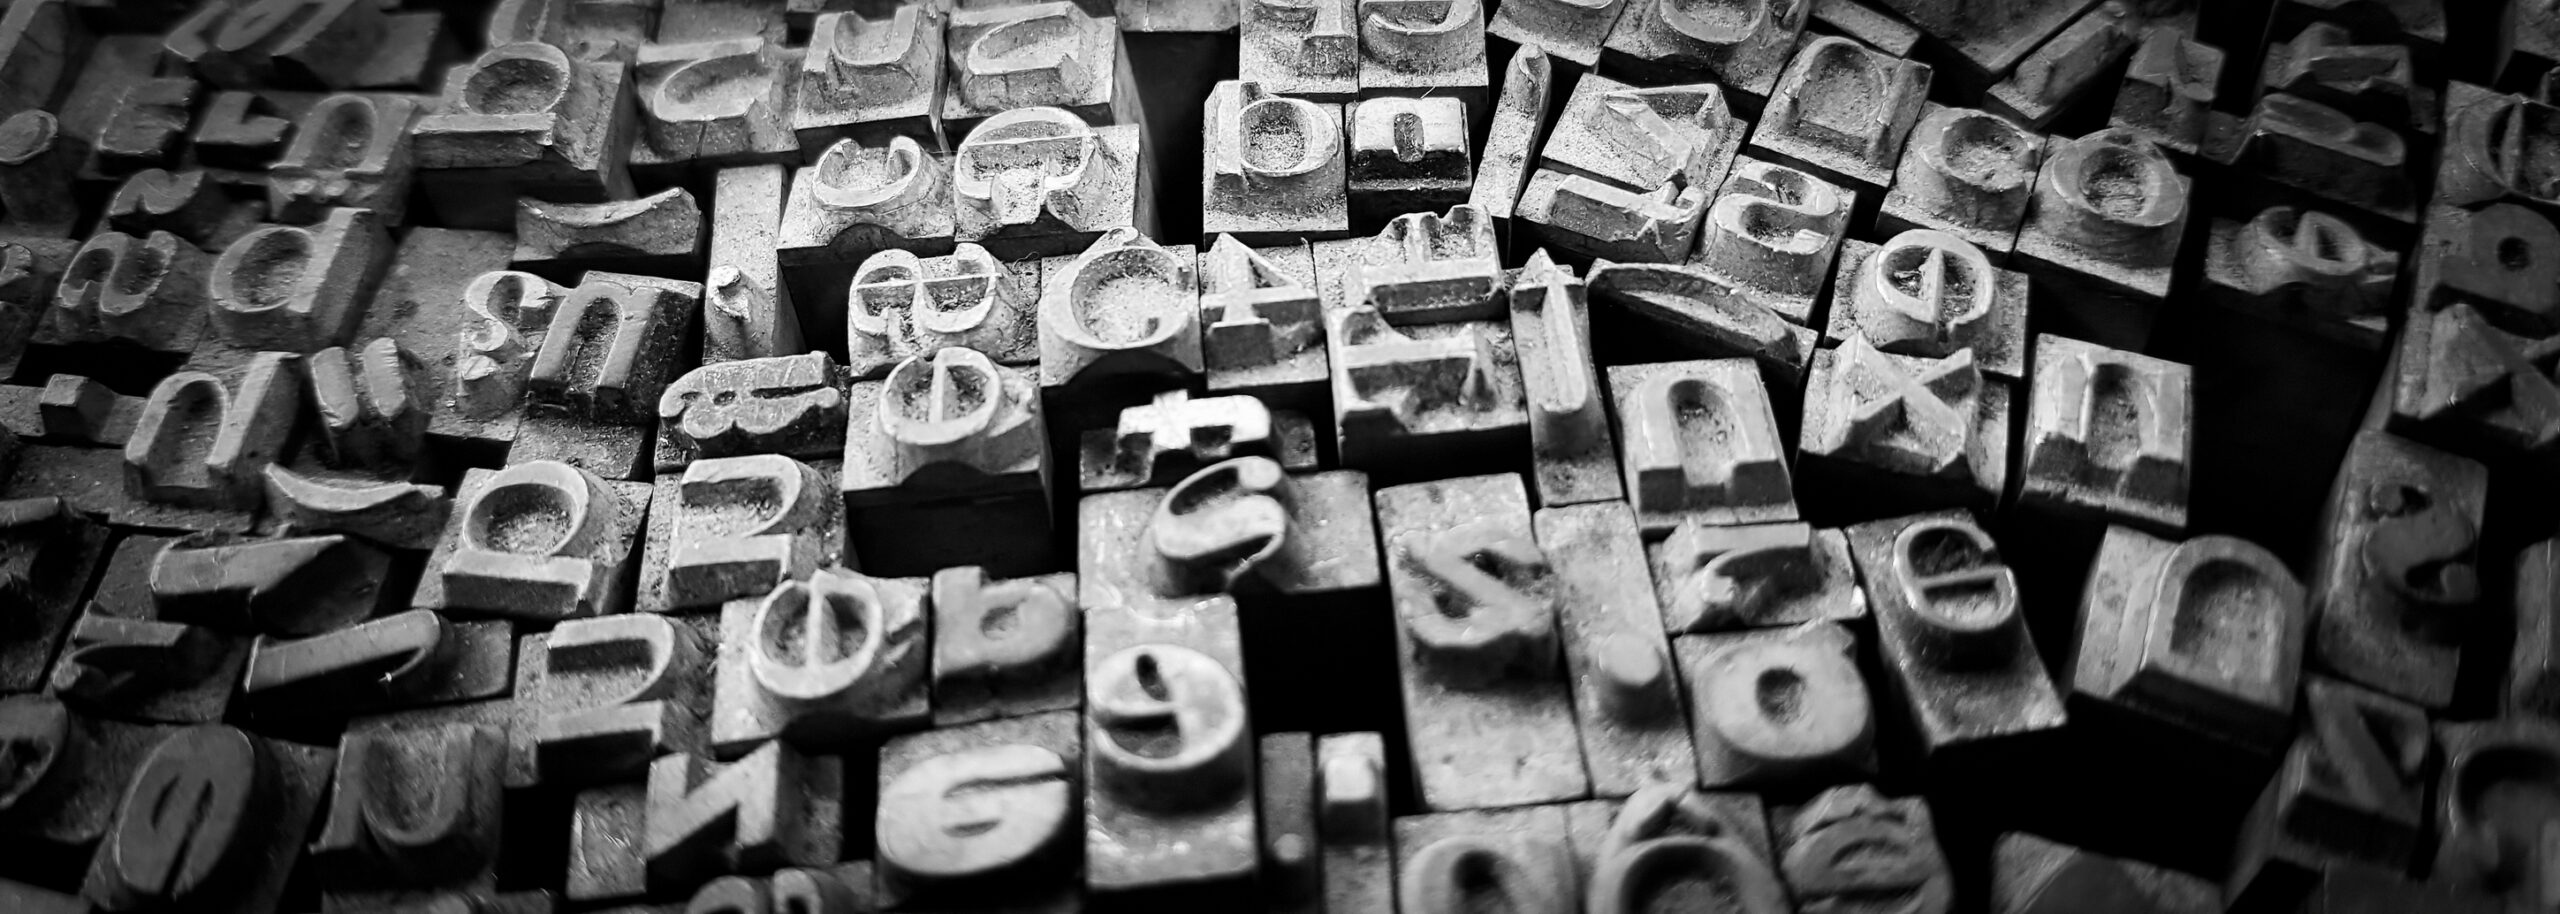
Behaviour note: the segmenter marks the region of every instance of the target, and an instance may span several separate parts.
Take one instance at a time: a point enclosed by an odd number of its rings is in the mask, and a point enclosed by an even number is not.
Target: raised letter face
[[[1438,839],[1416,852],[1399,867],[1397,909],[1412,914],[1459,914],[1491,900],[1518,914],[1567,914],[1577,909],[1575,895],[1569,890],[1577,882],[1572,856],[1554,833],[1499,837],[1487,836],[1454,836]]]
[[[591,274],[557,309],[533,362],[528,384],[538,402],[564,407],[593,422],[643,426],[655,422],[681,333],[681,313],[700,299],[700,286],[691,283],[627,282],[618,274]]]
[[[1092,127],[1065,110],[1049,107],[1010,109],[978,125],[960,145],[953,160],[954,189],[958,206],[957,238],[962,241],[979,241],[994,237],[1034,236],[1098,232],[1127,221],[1108,219],[1113,185],[1127,183],[1115,174],[1128,166]]]
[[[530,734],[543,783],[586,784],[639,775],[658,755],[700,749],[705,646],[694,628],[660,614],[629,613],[561,622],[544,640],[545,671],[533,699],[537,703]]]
[[[2127,131],[2108,129],[2053,145],[2038,177],[2030,210],[2018,236],[2017,251],[2031,262],[2049,263],[2155,297],[2165,294],[2174,256],[2184,230],[2192,184],[2155,145]]]
[[[1345,187],[1345,139],[1341,107],[1274,94],[1261,83],[1231,80],[1219,82],[1208,98],[1203,141],[1210,153],[1203,169],[1204,233],[1241,233],[1257,239],[1274,235],[1334,235],[1350,230]]]
[[[1201,370],[1197,282],[1190,253],[1170,251],[1128,228],[1112,229],[1056,277],[1044,277],[1039,322],[1041,345],[1041,381],[1044,389],[1123,373],[1191,375]]]
[[[1643,529],[1658,534],[1691,517],[1710,523],[1752,523],[1793,519],[1797,516],[1792,487],[1775,421],[1757,367],[1747,360],[1730,359],[1611,367],[1609,374],[1622,425],[1625,478]]]
[[[1931,67],[1874,51],[1848,38],[1825,36],[1804,42],[1779,83],[1752,143],[1776,155],[1807,163],[1828,177],[1871,191],[1885,187],[1924,101],[1932,73]]]
[[[328,819],[312,849],[315,856],[332,864],[331,884],[349,892],[466,887],[489,878],[497,861],[504,740],[498,729],[471,724],[450,724],[417,730],[350,733],[342,740]]]
[[[2123,527],[2110,527],[2094,565],[2111,573],[2093,577],[2085,595],[2074,690],[2114,706],[2154,716],[2233,744],[2268,749],[2281,742],[2292,710],[2309,615],[2304,590],[2284,565],[2260,546],[2228,536],[2205,536],[2175,544]]]
[[[220,883],[263,865],[249,856],[281,810],[270,751],[257,738],[227,726],[207,725],[181,730],[154,749],[137,770],[91,870],[85,894],[94,902],[117,910],[221,901]]]
[[[665,594],[669,607],[701,607],[765,593],[784,581],[805,576],[838,552],[835,540],[840,508],[825,480],[815,469],[785,456],[767,454],[698,460],[685,469],[678,486],[673,542],[666,566]]]
[[[2433,709],[2451,701],[2463,641],[2482,593],[2477,552],[2489,484],[2482,464],[2376,431],[2357,436],[2335,481],[2314,584],[2319,619],[2314,652],[2321,666],[2343,677]]]
[[[1832,264],[1857,194],[1803,171],[1746,158],[1736,161],[1722,191],[1707,211],[1701,238],[1690,262],[1737,287],[1757,293],[1766,304],[1797,324],[1810,321],[1813,305]]]
[[[1818,357],[1807,401],[1803,453],[1849,461],[1903,476],[1975,484],[1996,494],[2002,474],[1998,461],[1986,460],[1992,442],[1979,439],[1986,386],[1967,347],[1944,359],[1890,355],[1879,350],[1856,333],[1826,357]],[[1986,430],[2004,438],[2005,422]]]
[[[944,29],[949,15],[938,9],[899,5],[888,19],[868,19],[855,12],[819,13],[801,62],[794,127],[802,131],[823,131],[905,119],[938,118],[936,91],[946,48]]]
[[[418,113],[417,103],[408,97],[351,95],[332,95],[310,107],[285,154],[269,171],[268,194],[271,216],[281,221],[309,221],[336,207],[374,210],[382,220],[396,223],[402,220],[413,167],[409,131]]]
[[[1343,287],[1348,304],[1373,309],[1388,322],[1403,325],[1497,318],[1503,313],[1502,293],[1507,285],[1492,221],[1474,207],[1461,204],[1443,214],[1411,213],[1394,218],[1378,235],[1361,242]]]
[[[804,580],[786,581],[756,606],[745,662],[756,688],[789,716],[817,716],[884,706],[899,699],[925,676],[920,615],[891,606],[874,580],[858,575],[826,568]]]
[[[840,437],[845,419],[845,394],[836,385],[837,370],[833,358],[822,352],[706,364],[689,372],[668,387],[658,401],[660,421],[676,426],[677,441],[690,445],[700,456],[716,458],[759,453],[800,454],[831,448]]]
[[[1075,600],[1073,575],[990,581],[980,567],[966,566],[938,571],[932,581],[931,599],[934,615],[933,695],[936,724],[948,726],[990,718],[1074,707],[1081,689],[1077,650],[1081,642],[1081,617]]]
[[[1253,742],[1246,727],[1242,688],[1232,673],[1215,659],[1188,648],[1164,643],[1132,647],[1103,659],[1092,671],[1088,687],[1089,752],[1097,785],[1130,806],[1170,813],[1201,809],[1228,800],[1244,789],[1250,778]]]
[[[2560,885],[2560,863],[2546,853],[2525,853],[2518,849],[2548,847],[2560,823],[2560,783],[2551,772],[2560,769],[2560,732],[2544,721],[2519,720],[2445,725],[2441,733],[2447,764],[2436,794],[2442,839],[2432,871],[2436,878],[2474,892],[2505,896],[2509,911],[2540,909]]]
[[[1114,20],[1088,16],[1079,5],[1067,2],[1048,2],[989,9],[962,8],[952,16],[948,43],[950,80],[942,111],[945,119],[958,120],[985,117],[1016,109],[1043,106],[1083,109],[1111,107],[1118,45]]]
[[[236,392],[210,374],[186,371],[163,380],[146,401],[135,431],[123,447],[126,492],[146,501],[225,511],[255,511],[263,501],[262,470],[281,456],[301,408],[301,359],[290,354],[267,352],[254,356]]]
[[[1925,799],[1916,797],[1889,801],[1864,784],[1827,790],[1797,812],[1782,828],[1783,870],[1806,914],[1848,914],[1863,911],[1894,911],[1909,914],[1946,914],[1951,903],[1952,890],[1946,862],[1937,845]]]
[[[1069,822],[1075,809],[1074,776],[1058,753],[1035,745],[1009,744],[980,747],[931,758],[899,775],[882,790],[877,813],[880,862],[904,879],[925,883],[998,877],[1047,853],[1073,833]]]
[[[1357,0],[1250,0],[1240,14],[1239,74],[1242,79],[1264,83],[1272,92],[1327,102],[1347,100],[1356,92],[1359,60],[1358,36],[1352,32]]]
[[[2185,526],[2192,397],[2187,366],[2045,334],[2038,339],[2036,372],[2026,431],[2021,502],[2043,510],[2085,514],[2172,532]]]
[[[1867,688],[1852,659],[1855,637],[1837,623],[1817,622],[1786,629],[1678,638],[1674,645],[1689,688],[1702,784],[1713,787],[1794,783],[1873,770],[1874,718]]]
[[[552,619],[589,615],[604,609],[629,545],[621,497],[593,474],[564,463],[539,460],[465,481],[447,538],[451,546],[437,572],[444,588],[441,606]]]

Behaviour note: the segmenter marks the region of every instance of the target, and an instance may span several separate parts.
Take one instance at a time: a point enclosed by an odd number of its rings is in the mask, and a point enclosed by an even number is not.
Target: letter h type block
[[[1862,578],[1868,582],[1888,690],[1916,734],[1919,751],[1940,767],[1964,753],[2059,731],[2066,721],[2064,705],[2030,639],[2014,572],[2003,563],[1996,544],[1967,511],[1943,511],[1856,525],[1847,532]]]

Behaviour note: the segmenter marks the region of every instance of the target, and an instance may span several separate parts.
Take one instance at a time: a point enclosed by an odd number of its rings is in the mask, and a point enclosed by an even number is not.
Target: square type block
[[[2135,525],[2166,533],[2181,531],[2186,523],[2189,466],[2192,452],[2193,385],[2189,366],[2044,334],[2037,341],[2037,357],[2018,481],[2017,504],[2031,510]]]
[[[1797,510],[1782,440],[1757,366],[1745,359],[1710,360],[1611,366],[1607,374],[1621,431],[1625,483],[1641,524],[1649,538],[1660,537],[1685,520],[1729,524],[1795,520]]]
[[[1842,244],[1823,341],[1825,346],[1837,346],[1853,334],[1862,335],[1877,348],[1890,354],[1942,358],[1968,348],[1982,373],[2012,385],[2027,379],[2030,282],[2026,274],[1994,266],[1984,251],[1952,233],[1920,229],[1897,234],[1881,245],[1852,239]]]

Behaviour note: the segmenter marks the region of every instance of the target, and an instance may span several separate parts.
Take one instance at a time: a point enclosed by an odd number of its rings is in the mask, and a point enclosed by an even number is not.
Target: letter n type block
[[[778,741],[765,743],[738,761],[721,766],[699,756],[681,754],[662,757],[650,765],[643,856],[652,893],[681,892],[723,874],[760,875],[785,866],[824,866],[836,862],[842,843],[843,772],[840,758],[805,755]]]
[[[1755,155],[1803,168],[1823,179],[1863,194],[1878,194],[1887,186],[1906,141],[1921,112],[1933,74],[1931,67],[1873,50],[1845,37],[1823,36],[1804,41],[1778,82],[1750,143]]]
[[[1758,367],[1746,358],[1613,366],[1607,371],[1623,438],[1624,478],[1640,524],[1649,538],[1661,537],[1685,520],[1711,524],[1740,524],[1795,520],[1797,509],[1777,425]]]
[[[979,566],[962,566],[935,573],[930,598],[933,615],[932,709],[935,725],[942,727],[1078,707],[1083,690],[1080,656],[1082,641],[1081,616],[1074,573],[992,581]]]
[[[668,612],[717,607],[732,599],[761,597],[786,581],[805,578],[819,568],[836,563],[843,554],[842,504],[827,473],[788,457],[768,454],[698,460],[681,472],[662,475],[657,485],[636,609],[646,612]]]
[[[1995,543],[1968,511],[1943,511],[1856,525],[1847,534],[1862,577],[1867,583],[1876,621],[1887,695],[1910,724],[1919,755],[1941,770],[1953,771],[1963,759],[2000,759],[1999,750],[2055,734],[2066,722],[2065,708],[2030,637],[2015,573],[2004,564]]]
[[[2413,704],[2340,681],[2314,676],[2304,684],[2306,724],[2245,821],[2226,892],[2234,910],[2289,910],[2299,905],[2331,868],[2358,865],[2403,872],[2412,864],[2428,814],[2424,804],[2435,742],[2426,713]]]
[[[546,461],[515,465],[499,471],[467,471],[445,534],[432,555],[412,606],[543,621],[607,614],[622,610],[623,564],[629,559],[651,497],[647,485],[606,481],[568,464]]]
[[[164,378],[145,403],[134,433],[124,447],[125,493],[134,501],[216,512],[255,512],[263,502],[262,470],[278,459],[291,436],[302,405],[302,359],[296,355],[268,352],[253,356],[236,389],[210,373],[189,371]]]
[[[1625,796],[1652,782],[1695,783],[1696,761],[1663,626],[1664,619],[1646,569],[1646,556],[1632,512],[1620,501],[1540,508],[1533,520],[1540,548],[1550,556],[1560,588],[1559,625],[1585,761],[1596,797]]]
[[[311,848],[314,860],[327,868],[321,878],[329,902],[353,906],[386,902],[415,894],[441,892],[488,892],[494,888],[500,848],[502,790],[507,747],[503,730],[478,724],[456,723],[422,728],[351,733],[342,738],[330,808],[321,833]]]
[[[2189,366],[2047,334],[2039,337],[2016,501],[2021,507],[2054,515],[2134,525],[2172,535],[2186,526],[2193,398]]]
[[[1083,887],[1076,874],[1082,821],[1078,813],[1083,751],[1078,715],[1068,709],[929,731],[891,739],[879,749],[876,825],[878,885],[884,906],[941,909],[956,907],[1046,907],[1080,896]]]
[[[922,728],[929,722],[930,651],[924,605],[927,583],[924,579],[868,577],[840,568],[823,568],[804,578],[782,582],[764,596],[730,600],[722,608],[711,738],[715,753],[731,757],[775,737],[812,753],[848,750],[884,735]]]
[[[2069,681],[2075,705],[2120,718],[2127,715],[2166,726],[2189,740],[2201,739],[2264,757],[2280,748],[2293,708],[2309,614],[2305,591],[2289,570],[2263,547],[2235,537],[2212,535],[2175,543],[2117,525],[2106,530],[2083,595],[2076,660]]]
[[[1673,648],[1687,688],[1702,785],[1714,788],[1816,783],[1869,774],[1875,769],[1874,716],[1868,688],[1853,660],[1855,637],[1846,627],[1832,622],[1810,622],[1791,628],[1677,637]]]
[[[2452,700],[2464,642],[2481,599],[2478,548],[2488,489],[2488,471],[2481,463],[2376,431],[2357,436],[2337,476],[2327,511],[2327,526],[2314,567],[2312,659],[2316,665],[2349,680],[2432,709],[2442,709]]]
[[[1558,603],[1564,598],[1563,581],[1532,532],[1526,491],[1516,473],[1390,487],[1376,493],[1379,526],[1389,555],[1388,574],[1397,617],[1399,675],[1423,802],[1431,810],[1460,810],[1579,799],[1590,794],[1566,671],[1559,663]]]
[[[520,692],[531,705],[517,722],[517,752],[531,752],[543,785],[585,786],[641,776],[656,757],[672,754],[702,753],[711,694],[705,623],[643,612],[562,621],[547,635],[528,636],[520,651],[529,656]]]

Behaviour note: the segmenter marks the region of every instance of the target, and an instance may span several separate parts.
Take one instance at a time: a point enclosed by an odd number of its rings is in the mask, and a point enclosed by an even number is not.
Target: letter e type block
[[[2005,565],[1992,538],[1967,511],[1944,511],[1859,524],[1847,532],[1862,576],[1871,589],[1887,696],[1910,723],[1920,755],[1943,767],[1965,753],[1982,756],[1994,746],[2013,745],[2061,730],[2067,714],[2029,635],[2015,573]]]
[[[1248,81],[1219,81],[1206,102],[1202,144],[1208,152],[1203,164],[1203,235],[1229,234],[1250,245],[1342,237],[1351,231],[1346,184],[1346,134],[1343,107],[1273,93],[1266,85]]]

